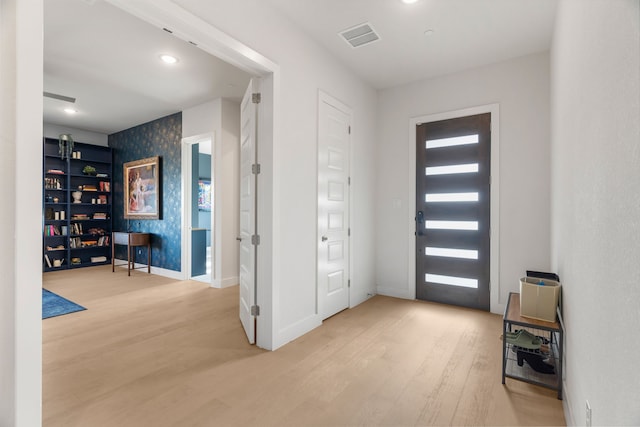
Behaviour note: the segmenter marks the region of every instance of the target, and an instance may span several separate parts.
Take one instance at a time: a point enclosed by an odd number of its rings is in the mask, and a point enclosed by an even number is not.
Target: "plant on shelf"
[[[97,173],[97,171],[93,166],[87,165],[83,168],[82,173],[83,173],[87,175],[96,175]]]

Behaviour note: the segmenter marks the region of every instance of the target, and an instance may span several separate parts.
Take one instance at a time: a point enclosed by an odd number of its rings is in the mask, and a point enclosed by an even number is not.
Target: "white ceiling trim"
[[[279,70],[279,66],[275,63],[259,53],[187,11],[170,0],[144,0],[133,2],[129,0],[105,0],[109,3],[155,26],[171,30],[174,35],[187,42],[193,42],[201,49],[249,73],[260,75],[265,75]]]

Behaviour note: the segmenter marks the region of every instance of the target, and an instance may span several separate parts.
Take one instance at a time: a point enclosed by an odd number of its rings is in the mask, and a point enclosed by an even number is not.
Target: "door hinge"
[[[349,124],[348,129],[348,134],[351,134],[351,127]]]
[[[252,174],[260,174],[261,170],[261,165],[259,164],[252,164]]]
[[[348,177],[348,184],[350,187],[351,183],[351,177]]]
[[[257,305],[252,305],[251,308],[251,316],[259,316],[260,314],[260,307]]]
[[[348,283],[348,288],[352,287],[351,286],[351,282],[349,278]]]
[[[351,231],[349,227],[348,229],[348,236],[352,235],[351,234]]]
[[[251,244],[254,245],[259,245],[260,243],[260,236],[258,235],[252,235],[251,238]]]
[[[261,93],[252,93],[252,103],[257,104],[259,104],[261,101]]]

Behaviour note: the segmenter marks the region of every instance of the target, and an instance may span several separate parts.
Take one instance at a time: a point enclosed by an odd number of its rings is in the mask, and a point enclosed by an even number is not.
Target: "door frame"
[[[221,210],[217,207],[221,204],[219,182],[219,161],[221,148],[215,137],[215,132],[203,134],[182,138],[181,143],[181,187],[182,193],[181,197],[182,207],[181,229],[182,233],[181,269],[183,281],[192,278],[191,263],[192,234],[189,225],[193,210],[191,179],[193,167],[191,154],[192,146],[201,142],[211,140],[211,167],[214,190],[213,210],[210,223],[213,256],[210,287],[222,288],[221,269],[221,249],[222,245],[221,238]]]
[[[348,106],[326,92],[318,90],[318,107],[317,114],[318,120],[317,124],[316,153],[319,153],[320,143],[319,139],[320,111],[320,106],[323,102],[335,108],[348,116],[351,130],[349,136],[349,159],[347,167],[349,177],[351,176],[353,153],[353,146],[352,142],[353,138],[353,110]],[[316,282],[316,313],[320,318],[322,322],[322,305],[323,301],[321,297],[322,293],[319,284],[319,255],[320,235],[319,226],[316,229],[316,264],[315,268]],[[351,274],[353,270],[352,259],[352,246],[350,236],[348,236],[349,241],[348,250],[346,256],[349,274],[347,280],[351,281]],[[351,201],[352,197],[351,192],[351,186],[350,183],[347,187],[348,200],[347,205],[348,216],[346,218],[348,230],[350,228],[352,216]],[[319,223],[318,189],[319,175],[319,163],[316,166],[316,217]],[[351,288],[349,285],[348,290],[348,301],[347,308],[351,308]]]
[[[500,262],[499,241],[500,228],[499,215],[499,172],[500,168],[499,157],[499,104],[495,103],[451,111],[419,116],[411,118],[409,122],[409,150],[408,181],[407,185],[408,191],[408,210],[409,216],[407,221],[409,241],[408,248],[408,281],[407,296],[411,299],[416,299],[416,241],[415,236],[416,188],[416,127],[420,124],[486,113],[491,113],[491,168],[490,233],[490,311],[494,313],[502,313],[504,304],[500,302],[500,276],[499,266]]]
[[[257,132],[261,141],[257,159],[262,167],[260,177],[260,196],[258,200],[258,206],[260,229],[260,244],[258,248],[258,288],[257,301],[260,306],[260,314],[257,318],[258,333],[256,339],[256,346],[270,350],[284,344],[283,337],[274,333],[279,330],[278,318],[273,315],[278,312],[277,302],[279,298],[278,279],[281,275],[280,268],[272,261],[279,259],[279,237],[272,231],[279,228],[279,206],[273,202],[279,198],[277,177],[274,173],[278,166],[273,153],[278,150],[277,143],[281,129],[276,124],[278,120],[280,96],[280,66],[253,49],[183,8],[171,0],[144,0],[133,2],[129,0],[106,0],[107,2],[144,21],[161,29],[166,28],[171,29],[174,35],[187,42],[194,42],[201,49],[237,67],[262,79],[260,111],[261,115]]]

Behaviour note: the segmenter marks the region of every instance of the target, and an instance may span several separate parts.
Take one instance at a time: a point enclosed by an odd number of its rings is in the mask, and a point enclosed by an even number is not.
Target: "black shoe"
[[[527,361],[528,364],[537,372],[547,374],[555,374],[555,370],[553,365],[544,362],[543,357],[537,354],[533,354],[522,350],[517,350],[517,360],[518,366],[523,366],[523,361]]]

